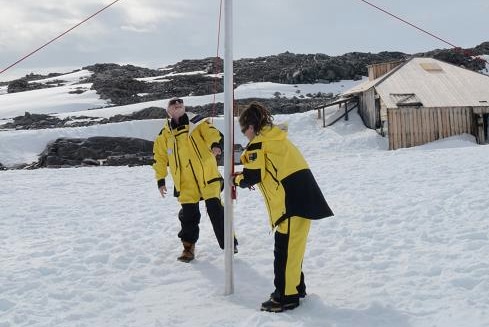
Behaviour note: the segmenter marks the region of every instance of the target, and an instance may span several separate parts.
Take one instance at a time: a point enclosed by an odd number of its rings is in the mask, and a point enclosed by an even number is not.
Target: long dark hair
[[[273,118],[271,114],[266,107],[262,104],[256,101],[249,104],[244,110],[241,114],[239,118],[240,127],[245,128],[251,125],[254,129],[255,133],[257,134],[261,131],[263,127],[268,126],[273,126]]]

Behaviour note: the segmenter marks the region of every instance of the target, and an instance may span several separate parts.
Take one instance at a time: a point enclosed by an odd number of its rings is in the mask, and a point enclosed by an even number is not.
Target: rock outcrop
[[[143,139],[123,137],[106,137],[99,136],[87,138],[59,138],[48,144],[40,156],[37,166],[52,168],[94,165],[108,165],[115,166],[128,165],[132,166],[137,165],[150,165],[153,161],[153,142]]]

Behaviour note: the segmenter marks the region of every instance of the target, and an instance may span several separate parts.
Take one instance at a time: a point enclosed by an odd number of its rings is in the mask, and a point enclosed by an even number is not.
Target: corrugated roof
[[[344,92],[342,96],[350,96],[364,92],[373,87],[381,97],[387,108],[398,108],[399,94],[412,95],[425,107],[486,106],[489,102],[489,76],[431,58],[412,58],[384,75],[374,80],[364,82]]]
[[[397,69],[383,76],[376,80],[371,81],[377,92],[381,97],[387,108],[398,108],[398,97],[391,95],[408,94],[412,94],[425,107],[478,106],[489,103],[489,76],[485,75],[431,58],[412,58]]]
[[[344,97],[346,97],[367,91],[369,89],[375,85],[381,78],[380,77],[374,80],[368,80],[355,86],[341,94]]]
[[[377,78],[373,80],[368,80],[342,93],[342,96],[346,97],[358,94],[364,92],[380,83],[390,75],[392,74],[402,66],[402,64],[401,64],[385,74],[380,76]]]

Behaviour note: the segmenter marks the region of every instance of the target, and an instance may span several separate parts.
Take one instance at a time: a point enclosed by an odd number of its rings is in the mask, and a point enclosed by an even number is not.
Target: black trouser
[[[183,214],[178,216],[181,223],[181,229],[177,236],[183,241],[191,243],[196,243],[199,238],[199,226],[201,215],[199,208],[199,203],[186,203],[182,205]],[[224,249],[224,209],[219,198],[213,198],[205,200],[205,202],[207,211],[217,240],[221,249]],[[236,238],[233,243],[237,244]]]
[[[309,230],[310,222],[300,217],[294,217],[286,220],[280,224],[275,234],[274,261],[274,279],[275,291],[271,294],[275,300],[286,303],[299,301],[299,294],[306,294],[306,286],[304,280],[304,275],[302,271],[302,262],[304,255],[306,241]]]

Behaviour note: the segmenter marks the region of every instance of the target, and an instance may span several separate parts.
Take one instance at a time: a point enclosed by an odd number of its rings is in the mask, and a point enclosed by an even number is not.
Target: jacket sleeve
[[[152,166],[155,172],[155,176],[159,187],[165,185],[165,179],[168,173],[167,167],[168,165],[168,150],[166,146],[166,139],[162,130],[156,138],[154,142],[153,149],[153,164]]]
[[[199,126],[201,135],[209,149],[211,149],[215,147],[219,147],[222,151],[223,147],[223,144],[224,140],[223,135],[217,128],[213,126],[210,122],[207,121],[202,123]]]
[[[243,172],[237,175],[234,179],[234,184],[243,188],[252,186],[261,182],[264,177],[266,172],[265,167],[265,155],[263,150],[261,147],[262,143],[255,143],[248,146],[247,150],[243,153],[241,157],[241,161],[244,166]]]

